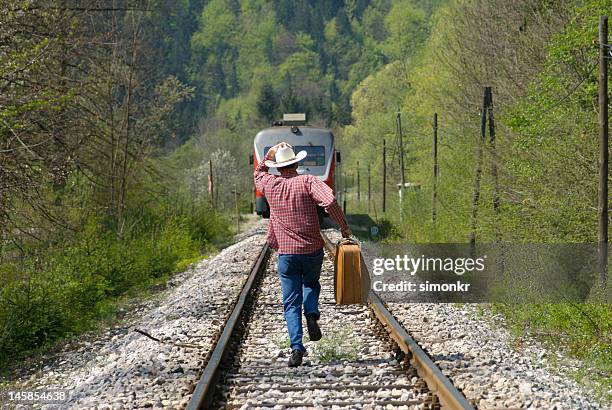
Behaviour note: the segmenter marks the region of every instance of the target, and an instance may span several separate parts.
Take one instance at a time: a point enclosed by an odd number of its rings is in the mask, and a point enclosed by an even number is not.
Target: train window
[[[294,150],[296,153],[304,150],[307,152],[307,156],[301,161],[299,165],[304,166],[325,166],[325,146],[295,146]]]
[[[298,164],[301,166],[325,166],[325,146],[300,146],[296,145],[293,149],[296,154],[304,149],[307,153],[307,156]],[[264,148],[264,152],[267,152],[271,147],[268,146]]]

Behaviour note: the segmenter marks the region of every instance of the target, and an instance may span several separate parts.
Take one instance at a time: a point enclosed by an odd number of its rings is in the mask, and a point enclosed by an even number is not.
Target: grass
[[[577,304],[559,303],[549,304],[526,304],[518,305],[496,304],[492,307],[493,313],[502,313],[509,325],[509,329],[519,342],[523,337],[531,337],[541,343],[551,352],[561,352],[568,357],[580,361],[582,366],[576,371],[570,372],[570,376],[585,387],[592,389],[598,399],[608,403],[612,402],[612,332],[612,309],[608,304],[585,303]],[[563,360],[558,361],[555,354],[550,354],[547,361],[554,367],[561,369],[563,365]]]
[[[576,370],[564,370],[565,375],[574,378],[577,382],[593,392],[596,398],[606,404],[612,403],[612,307],[609,302],[609,287],[593,287],[585,302],[577,303],[536,303],[542,300],[539,294],[526,286],[524,298],[537,302],[528,304],[498,303],[477,309],[477,317],[486,317],[489,310],[504,317],[509,330],[515,337],[515,348],[520,347],[521,339],[527,337],[532,338],[547,349],[549,353],[546,359],[553,368],[563,370],[565,359],[558,360],[556,353],[560,352],[566,357],[580,362],[580,368]],[[396,221],[391,221],[387,230],[391,233],[386,241],[391,243],[400,242],[435,242],[436,237],[428,237],[427,225],[419,222],[412,224],[413,232],[409,236]],[[447,233],[441,242],[452,242],[451,226],[440,224],[439,231]]]
[[[111,328],[122,325],[124,318],[124,313],[132,311],[139,305],[156,300],[164,289],[167,281],[171,278],[172,274],[166,274],[158,278],[154,278],[136,287],[131,288],[118,297],[104,301],[96,321],[92,322],[84,331],[87,335],[77,335],[81,337],[85,336],[85,340],[96,337]],[[17,372],[24,368],[37,368],[47,359],[53,360],[53,352],[61,350],[64,344],[73,340],[77,334],[69,333],[51,343],[21,352],[16,356],[12,358],[12,363],[0,370],[0,385],[10,385],[13,372]],[[178,263],[174,273],[182,272],[194,263],[209,257],[203,255],[198,257],[184,260]]]
[[[290,341],[288,336],[286,335],[276,335],[272,337],[271,336],[270,340],[276,347],[280,349],[289,348],[290,346]]]
[[[324,333],[322,339],[315,344],[313,350],[314,357],[318,359],[320,363],[328,363],[332,361],[353,360],[357,359],[358,345],[358,341],[351,338],[353,331],[352,326],[346,326]],[[290,340],[286,334],[271,336],[270,340],[278,349],[285,349],[290,347]],[[309,341],[308,335],[304,335],[304,340]]]
[[[314,353],[321,363],[327,363],[332,361],[353,360],[357,359],[358,345],[358,341],[351,337],[353,330],[352,326],[343,326],[325,333],[323,337],[315,346]]]

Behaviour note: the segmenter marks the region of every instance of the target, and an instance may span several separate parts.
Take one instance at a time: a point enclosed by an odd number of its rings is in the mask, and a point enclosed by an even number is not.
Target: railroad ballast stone
[[[287,331],[283,316],[281,287],[276,268],[277,255],[273,255],[259,291],[248,326],[233,367],[224,377],[223,398],[220,407],[237,408],[316,408],[371,409],[378,408],[401,409],[422,409],[426,407],[427,391],[414,388],[419,379],[413,369],[408,369],[395,359],[386,333],[379,335],[367,307],[354,305],[342,306],[335,305],[333,287],[333,264],[328,254],[324,260],[321,276],[320,310],[323,339],[317,342],[305,341],[307,352],[302,365],[296,368],[286,367],[289,351]],[[305,336],[307,330],[303,319]]]
[[[264,241],[265,220],[240,237],[240,241],[209,260],[204,260],[188,271],[174,275],[167,283],[167,289],[160,296],[140,304],[133,310],[125,312],[124,324],[102,333],[70,342],[42,366],[30,371],[12,387],[27,389],[68,389],[72,395],[69,403],[45,408],[126,408],[185,408],[204,363],[203,359],[211,348],[210,339],[220,327],[229,311],[229,306],[239,292],[252,264]],[[579,364],[568,360],[556,352],[547,351],[528,338],[523,338],[521,352],[515,351],[512,335],[502,327],[491,322],[501,323],[500,317],[480,312],[478,306],[427,303],[390,305],[390,309],[453,382],[481,408],[605,408],[594,403],[583,389],[562,373],[558,374],[545,362],[551,357],[569,367],[577,368]],[[356,366],[345,361],[334,361],[308,375],[308,382],[334,386],[354,379],[361,384],[369,377],[385,378],[386,368],[398,365],[390,356],[376,367]],[[253,392],[246,389],[236,391],[248,406],[261,404],[261,390],[267,390],[271,398],[282,400],[315,399],[327,400],[335,391],[315,390],[294,398],[295,393],[281,391],[277,388],[287,378],[261,369],[261,380]],[[276,359],[278,366],[285,369],[288,347],[270,347],[267,333],[260,336],[259,346],[267,350],[260,363],[269,366]],[[361,341],[356,350],[361,357],[388,355],[387,347]],[[377,391],[377,399],[411,400],[411,394],[396,388]],[[324,334],[333,328],[331,318],[342,320],[354,314],[329,315],[324,304],[321,323]],[[134,332],[135,327],[163,340],[178,343],[200,345],[196,349],[158,343]],[[319,366],[312,342],[305,342],[310,354],[304,358],[308,366]],[[286,332],[281,316],[269,324],[269,329]],[[325,285],[320,295],[332,295],[330,287]],[[367,326],[367,317],[356,315],[362,326]],[[413,375],[407,381],[413,385],[421,380]],[[296,374],[310,367],[306,366],[293,369]],[[280,286],[275,297],[280,300]],[[364,248],[367,257],[367,243]]]
[[[134,408],[184,408],[204,365],[204,359],[212,347],[212,338],[221,328],[250,271],[252,265],[265,241],[265,221],[261,221],[248,231],[240,235],[238,242],[221,251],[218,255],[200,262],[185,272],[174,275],[168,282],[166,290],[153,300],[142,304],[133,311],[126,313],[123,323],[116,328],[90,337],[84,342],[76,341],[65,346],[49,364],[41,369],[33,369],[31,375],[14,383],[16,388],[33,390],[64,389],[70,393],[70,401],[57,405],[43,405],[44,408],[78,409],[95,408],[129,409]],[[140,329],[165,343],[160,343],[134,331]]]
[[[538,341],[529,337],[522,337],[520,350],[515,349],[515,339],[506,326],[502,316],[491,313],[487,305],[469,304],[431,303],[388,303],[388,309],[428,354],[445,375],[463,392],[467,399],[472,401],[481,409],[517,408],[550,409],[603,409],[608,407],[596,402],[593,394],[572,379],[571,373],[580,370],[581,362],[569,358],[557,351],[549,351]],[[371,271],[373,255],[368,248],[368,242],[363,242],[362,249],[367,266]],[[327,230],[327,234],[333,242],[341,237],[337,230]],[[549,358],[553,359],[555,365],[549,362]]]
[[[506,329],[500,326],[504,318],[481,309],[476,305],[467,304],[460,307],[449,304],[422,303],[408,304],[392,303],[387,307],[435,361],[439,367],[468,398],[474,400],[480,409],[496,409],[502,407],[520,408],[563,409],[595,409],[606,408],[599,405],[570,377],[559,374],[560,368],[554,368],[543,360],[549,353],[535,341],[523,340],[523,350],[518,351],[513,348],[514,338]],[[559,354],[562,366],[575,366],[572,361]],[[428,321],[423,321],[422,317],[429,317]]]

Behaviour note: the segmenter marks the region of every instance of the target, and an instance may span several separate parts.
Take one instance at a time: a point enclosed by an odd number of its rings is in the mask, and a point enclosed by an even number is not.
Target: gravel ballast
[[[173,276],[167,285],[169,288],[153,300],[143,304],[127,314],[122,324],[108,331],[67,344],[62,350],[46,360],[48,364],[32,373],[26,378],[12,382],[12,389],[31,390],[65,389],[71,396],[68,401],[59,405],[46,405],[45,408],[67,408],[82,409],[181,408],[185,406],[203,365],[203,361],[212,346],[212,338],[222,325],[231,305],[240,291],[253,263],[265,241],[265,222],[261,221],[247,232],[240,235],[238,242],[228,247],[212,258],[200,262],[188,271]],[[163,342],[157,342],[134,330],[140,329]]]
[[[287,329],[284,321],[280,281],[276,269],[276,256],[272,258],[255,303],[255,308],[233,369],[225,376],[224,401],[220,407],[247,409],[283,409],[287,408],[316,409],[426,409],[427,393],[424,383],[417,375],[415,370],[396,360],[386,332],[380,331],[366,306],[352,305],[336,305],[333,296],[333,259],[328,255],[324,261],[321,276],[320,310],[323,339],[317,342],[308,341],[307,336],[305,344],[308,353],[300,367],[287,368],[289,354]],[[304,335],[308,335],[304,321]]]
[[[390,311],[428,354],[447,377],[463,392],[467,399],[482,409],[519,408],[560,409],[603,409],[608,407],[594,399],[594,393],[579,385],[570,375],[581,367],[580,362],[569,358],[558,352],[546,349],[541,343],[531,337],[522,337],[518,347],[515,338],[508,329],[502,316],[493,314],[486,304],[475,304],[421,303],[422,297],[418,295],[420,303],[388,303]],[[368,269],[372,271],[372,259],[377,257],[365,241],[362,250]],[[341,237],[337,231],[329,230],[330,238],[337,240]]]
[[[185,408],[212,344],[212,337],[220,329],[232,303],[238,294],[265,239],[266,221],[262,221],[235,239],[239,241],[208,260],[203,260],[187,271],[173,276],[162,293],[130,310],[120,324],[104,332],[80,337],[44,359],[44,365],[21,369],[22,377],[10,382],[11,389],[34,390],[65,389],[71,394],[67,403],[43,407],[80,409]],[[481,409],[515,408],[590,409],[610,408],[592,399],[592,395],[568,376],[581,364],[541,346],[534,338],[522,337],[520,346],[516,346],[514,337],[504,326],[503,317],[490,313],[486,306],[430,303],[397,303],[388,305],[390,310],[447,376]],[[348,333],[356,360],[367,364],[361,366],[346,360],[321,361],[321,352],[313,341],[305,344],[310,353],[305,359],[306,366],[293,369],[286,369],[288,348],[284,344],[287,338],[280,302],[280,288],[274,270],[273,256],[263,298],[269,306],[261,305],[240,365],[227,392],[227,400],[238,407],[251,408],[264,400],[268,402],[309,403],[316,408],[330,408],[324,404],[333,401],[351,401],[377,407],[372,403],[406,399],[417,400],[423,398],[407,389],[351,390],[343,391],[331,387],[375,382],[408,385],[419,381],[396,363],[387,348],[371,330],[370,317],[364,306],[340,307],[334,305],[330,277],[332,270],[329,260],[325,262],[321,298],[321,324],[324,335]],[[313,389],[287,390],[286,380],[293,377],[304,383],[312,383]],[[367,263],[372,258],[366,242],[363,247]],[[134,330],[141,330],[161,340],[156,342]],[[334,240],[339,238],[338,232],[326,231]],[[328,386],[316,391],[315,386]]]

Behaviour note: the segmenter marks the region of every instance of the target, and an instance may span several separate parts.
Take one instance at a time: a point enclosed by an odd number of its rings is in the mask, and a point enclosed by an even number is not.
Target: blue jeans
[[[303,332],[301,315],[303,302],[305,316],[313,315],[318,319],[320,315],[318,307],[318,300],[321,288],[319,280],[323,257],[323,249],[310,254],[279,254],[277,270],[281,281],[285,322],[286,320],[292,350],[297,349],[305,352],[305,348],[302,343]]]

